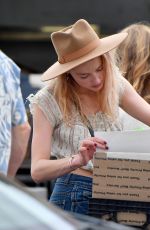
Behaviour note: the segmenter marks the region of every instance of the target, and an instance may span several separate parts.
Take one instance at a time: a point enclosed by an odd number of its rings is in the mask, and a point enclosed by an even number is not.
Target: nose
[[[100,74],[98,73],[94,73],[92,78],[92,82],[95,86],[96,85],[100,84],[101,80]]]

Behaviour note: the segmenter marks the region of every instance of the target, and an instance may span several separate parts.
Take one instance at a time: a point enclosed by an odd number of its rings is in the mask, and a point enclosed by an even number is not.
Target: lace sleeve
[[[59,123],[62,119],[62,115],[59,107],[54,97],[49,91],[46,87],[37,92],[37,94],[33,95],[34,94],[30,94],[27,99],[28,99],[30,103],[29,106],[31,114],[34,115],[34,104],[37,104],[41,110],[42,110],[46,117],[50,122],[53,127],[58,125]]]

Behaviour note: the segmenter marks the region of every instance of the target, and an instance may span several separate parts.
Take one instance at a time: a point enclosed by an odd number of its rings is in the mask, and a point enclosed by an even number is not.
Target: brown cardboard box
[[[94,157],[93,164],[94,165],[93,172],[93,183],[92,198],[90,199],[89,206],[90,213],[94,216],[99,215],[100,218],[107,218],[111,220],[111,216],[115,216],[116,222],[134,226],[143,226],[149,218],[147,215],[150,215],[150,208],[149,210],[150,202],[150,143],[149,139],[150,135],[150,129],[142,131],[130,131],[120,132],[116,131],[112,132],[95,132],[95,136],[103,138],[107,143],[110,149],[106,152],[102,152],[98,149]]]
[[[94,159],[93,180],[93,186],[92,197],[95,198],[113,199],[120,200],[124,200],[143,201],[150,202],[150,160],[144,160],[120,158],[121,153],[117,153],[119,157],[112,158],[110,155],[114,155],[109,153],[109,157],[107,153],[96,152]],[[116,157],[116,152],[115,155]]]
[[[134,201],[139,201],[150,202],[150,160],[144,160],[134,159],[120,158],[120,155],[125,156],[125,153],[109,153],[110,154],[100,152],[96,152],[94,159],[93,181],[93,185],[92,198],[100,199],[104,199]],[[117,222],[122,224],[134,226],[143,226],[147,219],[147,213],[138,211],[136,212],[129,212],[127,208],[126,210],[116,213],[116,218]],[[102,214],[101,218],[107,219]],[[150,154],[146,153],[148,159]],[[104,207],[102,204],[102,210]],[[117,154],[119,155],[117,159]],[[115,157],[110,157],[111,155]],[[135,156],[135,154],[131,153],[132,154]]]

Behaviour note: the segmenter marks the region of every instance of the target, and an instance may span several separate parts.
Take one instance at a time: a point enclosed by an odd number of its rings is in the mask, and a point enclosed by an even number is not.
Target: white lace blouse
[[[80,116],[76,116],[73,126],[69,126],[63,122],[62,118],[62,114],[58,105],[53,95],[48,86],[47,86],[42,89],[34,96],[31,95],[29,98],[30,104],[30,110],[33,115],[34,113],[34,109],[33,104],[37,104],[53,127],[52,144],[52,150],[51,155],[56,157],[58,159],[73,155],[78,152],[79,147],[82,140],[90,136],[89,130],[81,120]],[[87,116],[95,132],[96,131],[111,131],[122,130],[121,124],[119,121],[119,117],[115,122],[107,115],[101,112],[99,112],[94,115]],[[119,88],[118,92],[120,97],[122,93],[123,89],[123,80],[119,81]],[[88,170],[92,170],[92,162],[90,161],[84,168]],[[118,103],[118,107],[116,111],[118,117],[119,105],[119,100]]]

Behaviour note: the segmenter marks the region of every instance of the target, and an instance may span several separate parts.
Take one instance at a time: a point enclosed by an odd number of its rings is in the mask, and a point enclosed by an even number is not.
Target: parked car
[[[127,230],[134,229],[129,227],[114,223],[115,222],[108,222],[95,218],[87,216],[81,215],[73,215],[56,207],[48,202],[38,197],[34,194],[28,191],[23,185],[18,182],[4,176],[0,174],[0,230],[28,230],[32,229],[41,230],[105,230]]]

